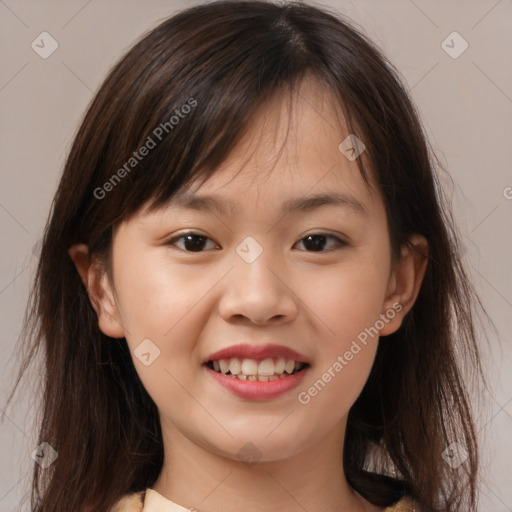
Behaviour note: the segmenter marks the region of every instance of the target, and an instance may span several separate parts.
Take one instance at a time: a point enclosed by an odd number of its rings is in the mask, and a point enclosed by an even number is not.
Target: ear
[[[121,338],[125,336],[120,314],[116,304],[112,286],[104,267],[97,262],[92,262],[89,257],[88,247],[84,244],[76,244],[69,249],[68,253],[75,265],[83,283],[86,287],[89,299],[98,316],[98,325],[100,329],[105,335],[115,338]]]
[[[399,329],[406,314],[410,311],[414,304],[418,295],[427,268],[429,247],[426,238],[418,233],[409,237],[409,243],[404,245],[401,250],[401,257],[393,269],[390,276],[386,297],[383,307],[382,314],[388,319],[383,328],[379,330],[380,336],[385,336],[391,334]]]

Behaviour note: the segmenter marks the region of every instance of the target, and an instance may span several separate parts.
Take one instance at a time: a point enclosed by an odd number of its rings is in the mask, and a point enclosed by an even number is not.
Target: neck
[[[223,456],[195,443],[162,418],[165,457],[162,472],[152,488],[166,498],[186,508],[190,506],[200,512],[233,512],[243,510],[248,512],[271,511],[322,510],[326,512],[364,512],[377,509],[367,507],[368,503],[349,487],[342,467],[343,453],[344,425],[341,433],[333,431],[322,438],[321,444],[307,447],[287,459],[272,461],[257,461],[257,454],[253,462],[241,462],[234,457]]]

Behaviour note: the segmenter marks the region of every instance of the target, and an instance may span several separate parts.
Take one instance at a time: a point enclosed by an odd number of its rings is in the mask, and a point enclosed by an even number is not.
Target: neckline
[[[144,496],[144,503],[143,512],[189,512],[196,510],[192,507],[186,508],[165,497],[153,489],[148,487],[145,491]]]
[[[200,512],[193,507],[186,508],[165,497],[152,488],[148,487],[145,491],[142,491],[142,497],[143,507],[141,512]],[[400,512],[417,512],[416,504],[407,497],[403,497],[399,502],[395,503],[395,505],[385,508],[383,512],[391,512],[395,511]]]

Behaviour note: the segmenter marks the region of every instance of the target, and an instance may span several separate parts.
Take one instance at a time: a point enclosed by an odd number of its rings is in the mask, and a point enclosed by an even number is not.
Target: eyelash
[[[318,232],[309,234],[299,240],[300,243],[307,238],[317,236],[322,236],[328,238],[333,239],[338,242],[338,247],[333,249],[320,251],[305,251],[303,252],[318,253],[323,253],[330,252],[349,245],[348,243],[338,237],[334,235],[329,233]],[[167,241],[164,245],[175,246],[175,242],[184,238],[187,236],[195,236],[202,237],[206,239],[211,240],[210,238],[197,232],[193,231],[188,231],[190,232],[185,232]],[[206,251],[188,251],[184,249],[178,248],[183,251],[189,253],[200,253]]]

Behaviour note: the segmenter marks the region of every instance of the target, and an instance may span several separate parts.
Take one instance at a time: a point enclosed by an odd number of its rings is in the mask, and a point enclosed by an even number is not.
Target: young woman
[[[457,239],[418,116],[394,68],[371,42],[343,17],[304,3],[224,0],[188,8],[166,20],[140,40],[111,71],[89,107],[71,149],[46,228],[26,327],[27,357],[23,368],[40,348],[45,355],[44,390],[40,436],[59,455],[47,468],[34,465],[32,511],[208,511],[447,511],[476,511],[478,456],[471,410],[461,372],[465,366],[480,367],[472,312],[477,300],[460,260]]]

